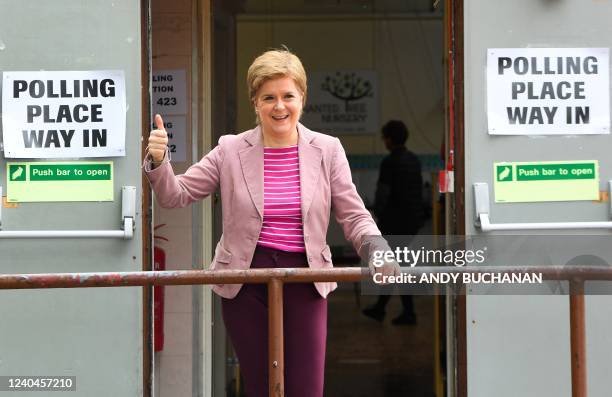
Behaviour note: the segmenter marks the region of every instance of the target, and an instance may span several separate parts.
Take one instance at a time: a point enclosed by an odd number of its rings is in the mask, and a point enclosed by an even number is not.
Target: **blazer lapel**
[[[248,191],[255,206],[262,220],[263,219],[264,197],[263,193],[264,185],[264,176],[263,167],[264,163],[263,142],[259,125],[250,133],[245,136],[245,139],[251,146],[239,151],[239,155],[242,171]]]
[[[302,215],[302,222],[305,222],[310,206],[313,200],[320,174],[320,170],[322,161],[322,149],[311,144],[313,137],[308,130],[303,125],[298,124],[299,137],[298,144],[298,150],[300,174],[301,203]]]

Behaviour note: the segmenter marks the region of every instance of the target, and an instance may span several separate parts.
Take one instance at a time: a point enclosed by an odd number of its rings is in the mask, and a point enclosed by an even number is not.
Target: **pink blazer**
[[[260,126],[237,135],[226,135],[221,137],[217,146],[182,175],[175,176],[168,160],[152,171],[149,158],[145,158],[144,169],[160,205],[165,208],[183,207],[220,189],[222,206],[223,234],[215,249],[215,255],[210,269],[248,269],[250,265],[262,225],[264,204],[263,185],[263,141]],[[347,238],[362,256],[366,245],[367,236],[379,236],[380,232],[370,214],[366,209],[352,182],[350,168],[343,148],[338,138],[311,131],[298,123],[299,138],[298,143],[303,226],[306,254],[309,267],[315,269],[333,267],[331,253],[326,238],[330,215],[332,209]],[[239,292],[241,284],[214,285],[213,290],[222,297],[233,298]],[[335,282],[314,283],[317,290],[323,298],[338,286]]]

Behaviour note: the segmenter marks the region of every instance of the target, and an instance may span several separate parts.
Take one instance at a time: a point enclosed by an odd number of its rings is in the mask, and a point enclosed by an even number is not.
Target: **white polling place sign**
[[[75,158],[125,156],[126,108],[125,80],[123,71],[9,71],[3,73],[2,106],[2,127],[5,158]]]
[[[609,67],[609,48],[494,48],[487,51],[487,113],[489,134],[510,135],[561,135],[610,134]]]
[[[187,161],[187,96],[186,71],[183,69],[174,69],[170,70],[153,70],[152,76],[153,113],[162,115],[169,140],[168,145],[172,161],[177,162],[182,162]],[[151,128],[155,128],[154,122]]]
[[[163,115],[183,115],[187,113],[187,96],[186,73],[185,69],[174,69],[172,70],[155,70],[152,74],[152,88],[153,112]]]

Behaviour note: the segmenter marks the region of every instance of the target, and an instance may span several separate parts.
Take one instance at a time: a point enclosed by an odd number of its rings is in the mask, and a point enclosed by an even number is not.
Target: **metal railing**
[[[0,274],[0,290],[15,289],[83,288],[100,287],[118,287],[164,285],[183,285],[265,283],[268,287],[269,321],[269,355],[268,359],[269,381],[269,396],[274,397],[284,397],[283,304],[283,283],[321,282],[353,282],[363,280],[371,276],[367,268],[339,268],[328,269],[289,268],[234,270],[191,270],[169,271],[77,273],[25,274]],[[425,273],[472,273],[489,272],[515,274],[532,273],[542,273],[543,278],[549,280],[567,280],[570,284],[570,328],[572,397],[587,397],[586,346],[585,317],[584,282],[591,280],[612,280],[612,268],[588,266],[547,266],[543,267],[529,266],[519,267],[479,266],[475,267],[420,267],[406,268],[402,271],[418,276]]]

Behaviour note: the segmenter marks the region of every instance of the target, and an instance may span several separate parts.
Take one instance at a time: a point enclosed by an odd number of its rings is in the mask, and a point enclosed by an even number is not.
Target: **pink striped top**
[[[285,251],[296,252],[305,252],[301,210],[301,199],[298,154],[298,145],[280,148],[264,148],[264,215],[263,224],[258,241],[258,245]]]

